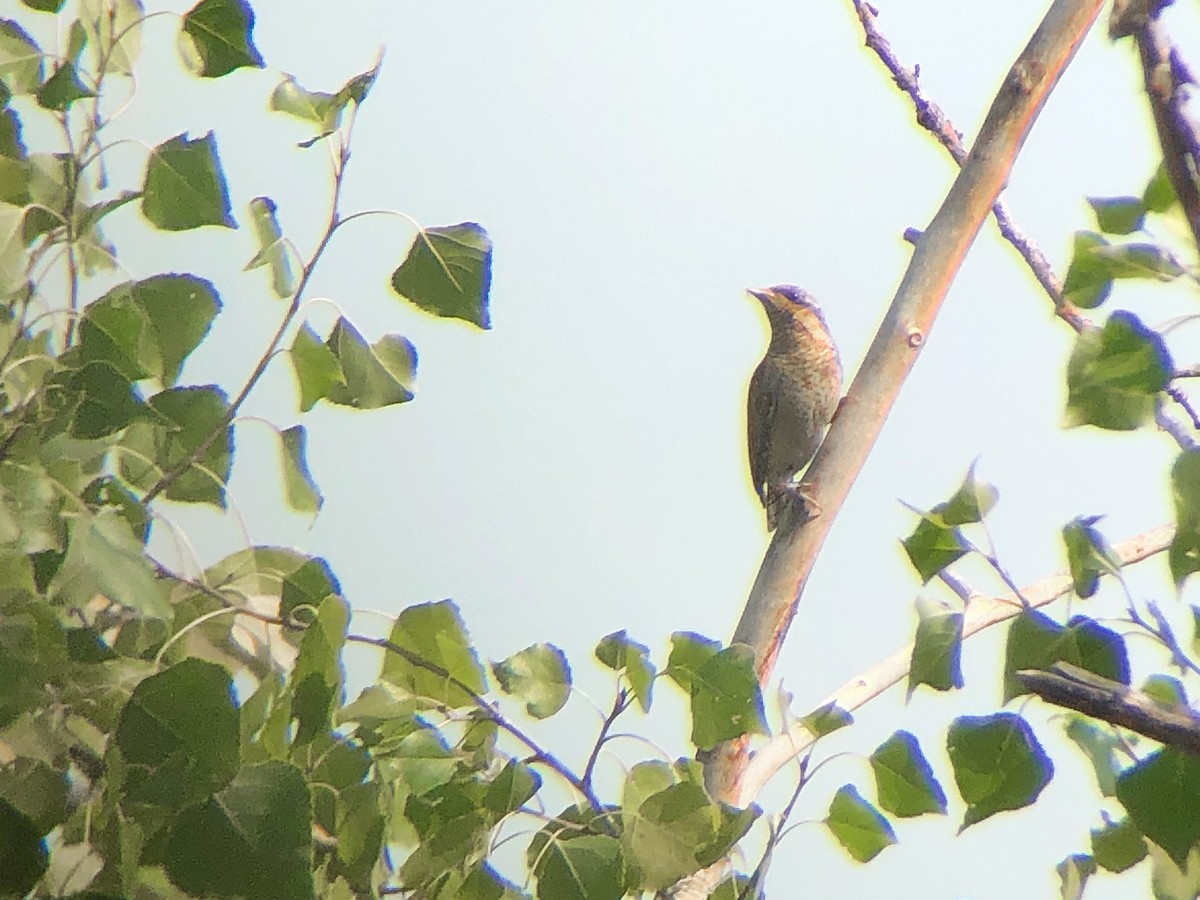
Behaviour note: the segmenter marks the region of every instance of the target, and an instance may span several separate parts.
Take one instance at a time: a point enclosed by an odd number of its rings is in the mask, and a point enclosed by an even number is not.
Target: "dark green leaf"
[[[185,230],[207,225],[237,227],[231,216],[227,185],[217,152],[214,134],[210,131],[204,136],[191,141],[181,134],[157,146],[148,161],[142,193],[142,210],[147,219],[158,228],[171,231]]]
[[[492,251],[491,240],[481,226],[469,222],[451,226],[428,228],[418,234],[404,262],[394,271],[391,281],[394,290],[424,310],[439,316],[462,319],[485,329],[490,327],[488,306],[491,275]]]
[[[1144,326],[1136,316],[1129,312],[1117,311],[1110,316],[1102,330],[1089,329],[1080,334],[1068,365],[1067,377],[1068,391],[1067,418],[1069,426],[1088,424],[1111,430],[1134,430],[1150,420],[1154,412],[1157,396],[1166,386],[1173,373],[1171,358],[1160,336]]]
[[[1200,570],[1200,449],[1182,452],[1171,468],[1171,487],[1175,510],[1176,530],[1168,552],[1170,570],[1176,585],[1180,588],[1188,576]]]
[[[312,819],[308,786],[300,771],[287,763],[272,761],[241,768],[227,786],[205,804],[182,811],[173,826],[166,851],[166,869],[174,883],[194,896],[253,897],[265,900],[290,900],[313,896],[312,871]]]
[[[967,553],[966,543],[956,528],[949,527],[931,517],[922,517],[914,531],[902,543],[907,555],[924,583],[928,582],[932,577]]]
[[[1153,753],[1122,773],[1117,780],[1117,798],[1127,810],[1133,823],[1140,832],[1167,852],[1176,865],[1181,867],[1186,863],[1189,853],[1200,841],[1200,805],[1195,801],[1200,795],[1200,758],[1168,747]]]
[[[920,747],[916,737],[906,731],[897,731],[871,754],[870,761],[876,782],[878,799],[882,808],[897,816],[908,817],[931,813],[946,814],[946,797]]]
[[[61,111],[77,100],[87,97],[92,97],[96,94],[80,82],[74,64],[67,62],[60,66],[44,83],[37,91],[37,101],[43,108]]]
[[[869,862],[887,847],[897,842],[894,831],[886,818],[871,804],[862,797],[853,785],[847,784],[838,790],[832,801],[825,822],[831,833],[855,860],[861,863]]]
[[[1142,228],[1146,210],[1142,200],[1136,197],[1089,198],[1088,202],[1095,214],[1100,232],[1122,235],[1129,234]]]
[[[648,711],[651,705],[653,684],[657,673],[649,658],[649,650],[646,646],[634,641],[623,630],[608,635],[599,642],[595,651],[596,658],[607,667],[618,672],[624,671],[632,691],[643,711]]]
[[[268,265],[272,279],[272,289],[278,298],[287,298],[293,293],[297,285],[297,279],[293,270],[288,245],[283,239],[281,230],[277,220],[275,203],[269,197],[256,197],[250,203],[251,221],[254,227],[259,247],[255,255],[246,266],[246,270]]]
[[[959,793],[968,806],[960,831],[1001,811],[1023,808],[1034,802],[1053,776],[1053,765],[1024,719],[1012,713],[999,713],[981,717],[958,717],[948,731],[947,746]]]
[[[567,840],[554,840],[547,843],[546,849],[530,861],[538,880],[539,896],[559,900],[615,900],[624,896],[625,864],[620,841],[616,838],[603,835],[583,835]]]
[[[1147,279],[1166,282],[1176,279],[1186,271],[1166,248],[1154,244],[1138,243],[1128,243],[1099,247],[1093,252],[1106,268],[1111,278],[1124,278]]]
[[[3,866],[0,866],[0,895],[19,897],[30,893],[48,867],[49,859],[45,844],[30,818],[4,799],[0,797],[0,832],[3,836]]]
[[[188,659],[140,682],[122,710],[115,737],[125,765],[124,797],[129,801],[178,808],[207,800],[212,794],[227,785],[237,772],[239,763],[239,733],[238,710],[233,698],[233,684],[227,671],[220,666],[197,659]]]
[[[36,835],[46,835],[63,822],[67,813],[67,772],[32,757],[19,756],[0,769],[0,801],[9,803],[32,820]],[[9,835],[0,827],[0,834]],[[0,812],[0,822],[5,817]],[[3,859],[7,862],[7,855],[2,855]]]
[[[39,46],[19,24],[10,20],[0,20],[0,81],[13,96],[35,92],[42,81],[42,55]]]
[[[1136,864],[1146,857],[1147,852],[1145,842],[1141,834],[1129,819],[1124,819],[1119,822],[1108,824],[1102,828],[1091,830],[1092,854],[1098,864],[1110,872],[1122,872]]]
[[[65,0],[22,0],[24,5],[33,10],[49,12],[59,12]]]
[[[535,718],[542,719],[550,717],[563,708],[569,698],[571,689],[571,670],[566,658],[560,649],[550,644],[542,643],[528,647],[499,663],[493,663],[492,671],[504,692],[524,700],[526,712]]]
[[[183,32],[191,38],[193,54],[187,60],[191,68],[202,77],[217,78],[243,67],[263,68],[265,64],[253,43],[251,34],[254,22],[253,12],[246,0],[201,0],[183,17]]]
[[[963,614],[938,607],[922,605],[919,611],[920,617],[914,641],[909,674],[908,692],[910,697],[918,685],[925,684],[937,690],[945,691],[962,687],[961,652],[963,625]]]
[[[316,736],[330,731],[334,712],[342,705],[344,675],[341,664],[341,655],[349,619],[349,607],[341,597],[330,595],[322,601],[313,619],[304,630],[296,660],[289,678],[289,685],[292,695],[291,713],[297,724],[293,744],[297,746],[309,743]]]
[[[190,274],[172,274],[155,276],[129,285],[128,289],[149,320],[160,364],[158,368],[160,380],[164,387],[172,386],[178,379],[183,363],[208,333],[215,317],[220,311],[222,304],[214,285],[209,281]]]
[[[145,408],[129,378],[107,362],[89,362],[80,368],[61,373],[52,380],[53,387],[62,389],[56,399],[71,407],[69,431],[73,437],[88,440],[109,436],[125,428],[136,419],[144,416]]]
[[[41,467],[4,461],[0,465],[0,546],[7,553],[29,554],[62,549],[67,524],[62,520],[63,498],[52,475]]]
[[[315,515],[320,509],[323,503],[323,498],[309,470],[306,455],[306,432],[303,425],[296,425],[279,433],[281,455],[285,492],[288,504],[294,511]]]
[[[475,705],[473,700],[462,688],[481,695],[486,689],[483,669],[470,642],[456,606],[450,600],[409,607],[398,616],[390,636],[391,641],[426,664],[418,665],[414,660],[388,650],[381,672],[381,678],[410,692],[415,697],[431,704],[460,708]]]
[[[1063,527],[1063,536],[1075,592],[1081,598],[1089,598],[1095,593],[1101,575],[1118,572],[1121,568],[1120,561],[1115,555],[1102,535],[1093,526],[1100,517],[1078,517]]]
[[[344,378],[344,384],[332,384],[325,395],[331,402],[360,409],[373,409],[407,402],[413,399],[412,387],[415,377],[417,361],[416,351],[404,337],[392,334],[386,335],[370,347],[352,324],[344,318],[339,318],[326,342],[326,346],[335,356]]]
[[[1065,662],[1079,666],[1105,678],[1127,684],[1129,680],[1129,663],[1124,641],[1119,634],[1098,624],[1090,618],[1077,616],[1064,627],[1036,610],[1026,610],[1014,621],[1009,632],[1005,657],[1004,702],[1027,692],[1014,673],[1027,669],[1049,670],[1056,662]]]

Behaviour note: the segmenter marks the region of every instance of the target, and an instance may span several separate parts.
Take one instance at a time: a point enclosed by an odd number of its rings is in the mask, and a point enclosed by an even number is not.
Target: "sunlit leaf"
[[[1132,313],[1118,311],[1111,314],[1103,329],[1087,329],[1079,335],[1068,365],[1067,376],[1068,395],[1067,422],[1072,426],[1088,424],[1111,430],[1134,430],[1152,419],[1158,394],[1165,388],[1173,373],[1171,358],[1160,335],[1148,328]]]
[[[998,713],[989,716],[957,718],[950,727],[947,738],[947,747],[960,796],[968,805],[960,831],[1002,811],[1024,808],[1036,800],[1053,775],[1053,766],[1025,719],[1011,713]]]
[[[201,77],[218,78],[244,66],[261,68],[265,65],[252,40],[254,17],[253,11],[245,0],[201,0],[183,16],[183,33],[191,39],[189,52],[185,54],[185,62]]]
[[[210,130],[205,136],[192,140],[181,134],[157,146],[149,157],[142,193],[142,211],[151,223],[163,230],[178,231],[209,225],[237,227],[231,215],[227,185],[217,152],[215,136]]]
[[[488,308],[492,258],[492,243],[485,230],[477,224],[469,222],[451,226],[428,228],[418,233],[403,263],[393,273],[391,283],[395,291],[422,309],[439,316],[462,319],[485,329],[491,326]]]

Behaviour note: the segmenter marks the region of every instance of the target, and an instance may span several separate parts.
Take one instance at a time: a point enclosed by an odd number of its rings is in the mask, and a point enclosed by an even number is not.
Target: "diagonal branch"
[[[943,203],[917,245],[912,260],[880,328],[802,485],[824,513],[804,523],[786,521],[775,533],[732,639],[754,649],[760,683],[767,683],[818,552],[928,335],[954,276],[1006,180],[1037,115],[1101,9],[1104,0],[1056,0],[1005,78],[974,146]],[[710,792],[723,799],[738,795],[737,781],[744,762],[738,748],[723,745],[706,771]]]
[[[877,10],[864,0],[851,0],[864,31],[866,46],[874,52],[892,76],[896,84],[912,101],[918,123],[933,135],[961,168],[968,155],[960,134],[940,107],[924,93],[919,84],[919,68],[906,68],[896,56],[889,42],[876,26]],[[1078,332],[1087,327],[1088,321],[1074,304],[1063,298],[1061,281],[1040,249],[1016,224],[1004,200],[998,197],[991,208],[1002,236],[1019,252],[1054,305],[1056,314]]]

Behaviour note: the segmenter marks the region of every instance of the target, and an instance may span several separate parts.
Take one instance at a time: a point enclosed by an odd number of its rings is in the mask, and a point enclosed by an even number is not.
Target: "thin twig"
[[[876,24],[878,11],[864,0],[851,0],[864,31],[866,46],[873,51],[888,70],[896,84],[911,99],[918,123],[935,137],[960,168],[968,156],[961,134],[953,125],[940,106],[925,94],[919,84],[919,67],[908,68],[899,61],[886,37],[880,32]],[[1063,298],[1061,281],[1054,272],[1048,260],[1035,243],[1015,223],[1004,200],[998,197],[992,207],[992,212],[1002,235],[1020,254],[1054,305],[1056,314],[1079,333],[1090,323],[1075,305]]]

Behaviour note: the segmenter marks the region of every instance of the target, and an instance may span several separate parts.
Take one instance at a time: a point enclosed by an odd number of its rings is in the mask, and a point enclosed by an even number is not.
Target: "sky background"
[[[162,507],[189,543],[174,546],[160,527],[155,544],[166,559],[210,562],[251,542],[290,544],[328,559],[357,613],[355,629],[380,633],[404,606],[453,597],[484,657],[497,660],[540,640],[564,648],[584,694],[606,707],[613,682],[590,658],[601,636],[625,628],[665,665],[669,634],[683,629],[727,641],[768,542],[745,462],[744,391],[766,343],[766,321],[745,288],[795,281],[819,297],[852,376],[912,255],[902,231],[927,226],[956,173],[869,50],[848,2],[439,3],[258,1],[255,40],[269,67],[201,85],[176,62],[173,17],[150,20],[135,100],[112,130],[149,144],[214,128],[239,222],[252,196],[273,196],[285,234],[308,254],[325,220],[330,181],[325,151],[295,149],[306,128],[265,112],[266,98],[284,71],[310,89],[334,91],[386,49],[382,74],[357,119],[342,209],[399,209],[427,226],[477,220],[495,241],[490,332],[426,316],[391,294],[387,278],[406,252],[413,230],[401,217],[370,217],[341,231],[311,283],[309,321],[322,330],[343,312],[369,340],[397,331],[415,342],[421,358],[416,402],[368,414],[322,407],[300,419],[287,361],[277,359],[244,411],[309,430],[309,462],[327,500],[315,523],[285,511],[268,427],[248,419],[238,429],[230,521],[170,504]],[[1170,519],[1166,471],[1177,450],[1165,434],[1064,430],[1064,367],[1074,339],[1017,255],[985,224],[919,360],[826,543],[774,674],[801,713],[912,637],[920,586],[898,544],[915,523],[900,501],[928,508],[952,494],[973,461],[1002,496],[989,521],[998,554],[1020,585],[1064,567],[1059,529],[1076,515],[1105,513],[1100,529],[1115,542]],[[947,695],[892,689],[817,753],[833,758],[802,797],[793,820],[820,820],[835,789],[852,780],[874,797],[864,756],[898,727],[916,732],[951,800],[949,815],[895,823],[900,842],[866,867],[854,864],[820,825],[798,827],[776,852],[768,891],[775,897],[1003,898],[1057,896],[1056,862],[1088,847],[1088,829],[1101,826],[1091,770],[1053,724],[1037,726],[1057,773],[1034,809],[1001,815],[955,837],[962,813],[943,746],[951,719],[997,709],[1003,634],[997,629],[965,645],[966,690]],[[1064,276],[1074,230],[1093,226],[1084,197],[1140,193],[1158,160],[1132,45],[1108,42],[1100,22],[1037,121],[1006,192],[1014,216]],[[1049,4],[881,1],[879,26],[970,143],[1001,80]],[[130,207],[108,230],[131,277],[190,270],[216,282],[226,309],[183,377],[238,388],[284,312],[263,271],[239,273],[254,251],[251,229],[171,235],[147,229]],[[1153,327],[1195,310],[1195,295],[1180,289],[1120,285],[1106,308],[1133,308]],[[536,732],[580,767],[599,721],[583,695]],[[649,721],[631,714],[626,729],[651,734],[670,756],[688,752],[683,706],[662,683]],[[1183,623],[1161,558],[1130,574],[1135,597],[1159,599]],[[1138,873],[1094,879],[1088,898],[1127,897],[1146,891],[1146,865]],[[1200,8],[1181,3],[1169,22],[1200,67]],[[116,147],[113,174],[136,182],[147,151],[134,142]],[[1170,335],[1180,365],[1200,358],[1194,325]],[[1113,588],[1078,609],[1091,615],[1119,615],[1121,596]],[[620,746],[627,764],[658,752],[632,740]],[[783,775],[763,803],[776,810],[792,784]],[[962,570],[984,592],[1000,587],[976,566]],[[375,662],[364,655],[351,662],[356,679],[370,678]],[[1043,724],[1050,712],[1020,701],[1011,706]],[[1137,674],[1161,664],[1148,654]]]

